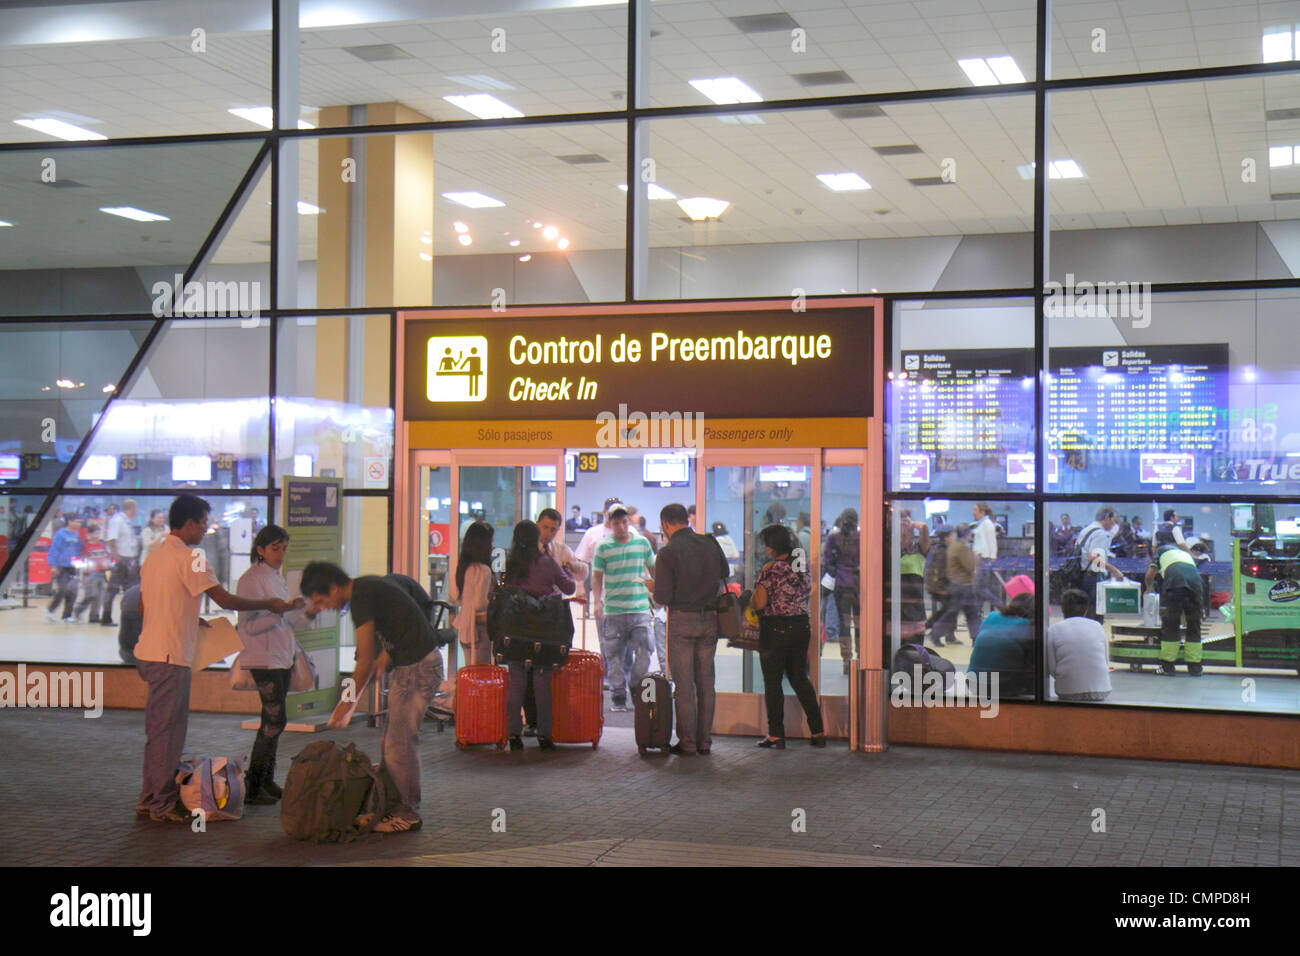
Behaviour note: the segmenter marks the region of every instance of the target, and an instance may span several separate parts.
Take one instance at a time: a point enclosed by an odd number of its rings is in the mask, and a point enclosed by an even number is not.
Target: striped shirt
[[[592,566],[594,571],[604,573],[604,609],[606,614],[633,613],[650,610],[649,596],[645,583],[647,565],[653,565],[654,557],[648,540],[634,533],[627,542],[620,544],[611,533],[597,546]]]

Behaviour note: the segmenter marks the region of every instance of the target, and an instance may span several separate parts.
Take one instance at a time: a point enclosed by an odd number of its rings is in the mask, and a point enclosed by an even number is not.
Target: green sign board
[[[291,537],[283,567],[293,595],[297,595],[302,569],[313,560],[342,564],[342,484],[338,479],[286,477],[282,480],[282,524]],[[291,718],[307,716],[328,716],[338,701],[339,644],[340,640],[338,615],[327,610],[317,617],[322,626],[296,632],[297,640],[315,664],[318,676],[317,689],[291,694],[287,696],[287,716]]]

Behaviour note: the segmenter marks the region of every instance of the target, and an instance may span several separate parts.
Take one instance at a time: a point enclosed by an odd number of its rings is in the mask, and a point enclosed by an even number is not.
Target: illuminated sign
[[[1140,453],[1140,483],[1176,484],[1190,484],[1195,482],[1195,456],[1191,454],[1160,454]]]
[[[405,415],[408,420],[542,420],[591,418],[624,406],[652,411],[669,410],[712,418],[750,419],[760,417],[867,418],[871,413],[873,312],[868,308],[815,308],[796,313],[783,309],[664,314],[418,319],[407,320],[405,334]]]

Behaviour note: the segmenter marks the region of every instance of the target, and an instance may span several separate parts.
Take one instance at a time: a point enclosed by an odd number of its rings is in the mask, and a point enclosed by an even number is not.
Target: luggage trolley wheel
[[[1129,668],[1131,672],[1137,673],[1141,673],[1145,670],[1142,664],[1133,662],[1129,664]]]
[[[598,748],[598,741],[593,741],[591,745],[593,750]]]
[[[495,747],[500,751],[505,751],[507,744],[507,740],[502,739],[496,742]]]
[[[458,739],[455,742],[456,747],[460,750],[465,751],[468,745],[463,741]]]

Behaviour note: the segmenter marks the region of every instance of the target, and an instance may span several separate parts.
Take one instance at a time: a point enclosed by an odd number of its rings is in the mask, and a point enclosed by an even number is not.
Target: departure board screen
[[[1135,487],[1184,491],[1204,477],[1228,401],[1228,347],[1225,343],[1137,347],[1056,348],[1050,352],[1046,435],[1049,451],[1060,455],[1059,479],[1048,490],[1085,491],[1092,487]]]
[[[905,350],[891,381],[894,405],[895,486],[901,489],[962,490],[1032,486],[1035,418],[1034,354],[1031,349]]]

